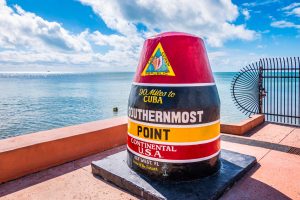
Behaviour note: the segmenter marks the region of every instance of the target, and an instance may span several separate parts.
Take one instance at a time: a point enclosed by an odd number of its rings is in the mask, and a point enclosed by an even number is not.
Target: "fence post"
[[[258,93],[259,100],[258,98],[259,104],[259,113],[262,114],[262,100],[265,95],[265,93],[264,89],[262,85],[263,77],[263,68],[260,61],[259,64],[259,74],[258,85],[259,89],[258,87],[259,95]]]

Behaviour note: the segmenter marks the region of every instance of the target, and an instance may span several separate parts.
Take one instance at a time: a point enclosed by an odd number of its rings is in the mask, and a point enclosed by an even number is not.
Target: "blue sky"
[[[181,31],[195,34],[204,39],[213,71],[236,71],[240,68],[263,57],[299,56],[300,34],[300,1],[267,0],[253,1],[235,1],[217,0],[207,1],[187,0],[183,1],[169,0],[144,0],[132,1],[112,0],[108,1],[102,0],[63,0],[59,1],[51,0],[38,1],[34,0],[0,0],[0,71],[80,71],[84,72],[91,71],[135,71],[143,42],[148,37],[164,31]]]

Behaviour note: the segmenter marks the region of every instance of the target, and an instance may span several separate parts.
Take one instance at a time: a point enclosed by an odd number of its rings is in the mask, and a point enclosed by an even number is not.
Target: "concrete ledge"
[[[25,175],[29,174],[67,162],[122,145],[127,143],[127,117],[120,117],[77,125],[29,134],[0,140],[0,183],[15,179]]]
[[[250,117],[250,118],[243,121],[239,123],[233,124],[221,124],[221,133],[233,134],[236,135],[243,135],[252,129],[265,122],[265,116],[261,114],[257,114]]]

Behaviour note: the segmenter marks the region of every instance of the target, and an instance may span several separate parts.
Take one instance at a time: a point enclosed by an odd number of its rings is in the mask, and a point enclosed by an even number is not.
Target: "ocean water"
[[[134,73],[79,73],[75,74],[69,73],[54,73],[36,74],[32,73],[20,74],[4,73],[0,74],[0,139],[6,138],[38,131],[45,130],[99,120],[113,117],[126,115],[127,103],[131,85],[133,79]],[[214,73],[221,101],[221,122],[238,122],[243,119],[247,118],[234,106],[230,93],[230,83],[235,73]],[[119,111],[115,114],[112,107],[118,107]]]

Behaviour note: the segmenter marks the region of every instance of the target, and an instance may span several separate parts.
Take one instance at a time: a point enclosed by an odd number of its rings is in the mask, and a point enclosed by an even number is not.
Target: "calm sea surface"
[[[38,131],[45,130],[88,122],[97,120],[126,115],[127,102],[134,73],[89,73],[84,74],[0,74],[0,139]],[[215,77],[221,101],[221,122],[237,122],[246,118],[235,106],[232,101],[230,93],[230,83],[234,73],[215,73]],[[119,107],[119,112],[115,114],[112,110],[113,107]]]

